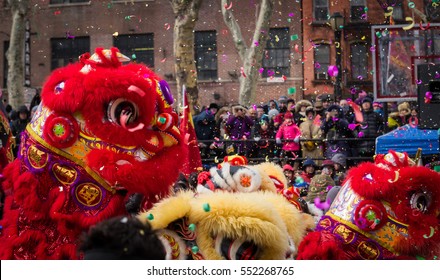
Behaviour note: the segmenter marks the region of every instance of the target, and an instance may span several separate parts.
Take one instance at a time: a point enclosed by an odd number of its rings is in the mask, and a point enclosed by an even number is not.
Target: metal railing
[[[277,144],[275,139],[263,139],[262,140],[274,143],[273,150],[273,156],[261,158],[262,157],[247,157],[248,161],[255,163],[267,161],[277,161],[284,160],[297,161],[301,162],[307,158],[305,157],[298,157],[294,158],[290,157],[281,157],[276,152],[282,152],[282,144],[288,142],[294,142],[294,140],[290,140],[282,139],[281,144]],[[257,144],[261,139],[241,139],[237,140],[229,139],[222,139],[220,140],[198,140],[199,143],[203,143],[209,145],[216,142],[217,146],[222,145],[222,148],[217,148],[220,150],[225,150],[227,146],[228,146],[234,143],[252,143]],[[322,143],[343,141],[350,142],[371,141],[375,141],[377,138],[339,138],[330,140],[326,139],[300,139],[300,143],[303,142],[315,142]],[[202,157],[202,163],[206,164],[213,163],[221,162],[223,159],[216,156],[205,158]],[[347,156],[347,161],[372,161],[373,157]],[[313,158],[307,157],[315,161],[321,160],[325,160],[327,158],[321,157],[317,158]],[[356,147],[350,147],[350,149],[356,149]]]

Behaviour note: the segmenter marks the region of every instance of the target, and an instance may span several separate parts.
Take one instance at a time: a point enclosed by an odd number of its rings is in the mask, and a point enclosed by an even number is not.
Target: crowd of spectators
[[[194,124],[205,169],[215,165],[217,161],[226,155],[239,154],[247,157],[251,163],[257,163],[263,161],[273,161],[282,165],[287,164],[292,165],[295,169],[302,168],[304,159],[311,158],[320,168],[325,160],[331,160],[335,155],[344,156],[347,168],[364,161],[371,161],[375,151],[375,141],[377,137],[388,131],[411,122],[417,115],[417,109],[406,102],[399,104],[392,104],[375,102],[372,97],[362,91],[355,100],[344,99],[335,104],[333,95],[327,94],[318,95],[314,100],[301,100],[297,101],[282,95],[278,100],[272,99],[265,103],[246,107],[239,104],[220,106],[214,102],[202,109],[201,113],[193,117]],[[383,106],[388,106],[388,120],[385,120]]]

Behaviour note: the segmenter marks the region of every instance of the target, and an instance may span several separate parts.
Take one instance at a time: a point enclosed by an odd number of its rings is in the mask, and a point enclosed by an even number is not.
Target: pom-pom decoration
[[[46,141],[51,145],[55,147],[60,149],[69,147],[76,142],[79,133],[79,129],[78,125],[76,121],[72,116],[68,115],[50,115],[47,119],[44,127],[43,134]]]

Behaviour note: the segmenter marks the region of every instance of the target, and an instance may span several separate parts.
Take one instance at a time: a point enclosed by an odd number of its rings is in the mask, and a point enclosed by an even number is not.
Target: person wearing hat
[[[284,113],[288,111],[287,108],[287,97],[285,96],[281,96],[280,98],[279,96],[278,103],[280,113]]]
[[[242,140],[233,143],[234,149],[234,153],[245,156],[248,156],[251,146],[251,142],[245,141],[250,138],[251,134],[251,130],[254,124],[254,122],[250,117],[246,115],[247,109],[241,105],[237,105],[232,107],[233,114],[229,118],[225,126],[228,132],[228,135],[231,140]]]
[[[335,184],[333,180],[329,175],[325,174],[319,174],[314,176],[311,181],[309,186],[307,196],[304,198],[307,203],[309,211],[314,217],[315,221],[319,221],[324,212],[328,206],[326,199],[327,194],[329,189]]]
[[[198,142],[200,152],[202,158],[208,158],[210,155],[210,147],[213,141],[217,134],[217,124],[215,119],[215,115],[218,110],[218,105],[214,103],[211,103],[208,108],[197,115],[193,117],[194,128]]]
[[[294,169],[290,164],[285,164],[283,167],[283,172],[285,176],[286,177],[288,182],[288,186],[291,187],[293,186],[295,180],[294,177],[295,170]]]
[[[332,105],[327,109],[325,118],[322,121],[321,128],[326,139],[326,145],[324,154],[326,158],[331,158],[334,154],[338,153],[342,153],[347,156],[351,155],[351,149],[349,143],[345,138],[353,138],[354,136],[353,131],[349,129],[348,121],[344,118],[343,109],[338,105]]]
[[[316,114],[317,116],[318,114],[321,118],[322,120],[325,116],[325,109],[324,111],[322,100],[318,99],[316,99],[316,101],[314,103],[313,107]]]
[[[256,132],[254,138],[257,148],[257,158],[273,157],[274,149],[274,142],[272,141],[274,138],[274,132],[273,125],[271,124],[267,115],[263,114],[259,121],[259,128]]]
[[[303,171],[300,176],[301,176],[305,183],[310,184],[311,180],[316,174],[317,165],[315,163],[311,158],[306,158],[302,165]]]
[[[382,116],[383,118],[384,116],[383,106],[382,103],[376,101],[374,102],[373,103],[373,108],[374,112],[375,112]]]
[[[321,129],[319,124],[315,121],[316,116],[312,106],[310,106],[305,109],[306,114],[306,118],[299,126],[301,133],[301,147],[302,157],[307,158],[312,158],[317,159],[323,157],[323,142],[315,140],[323,140],[323,133]],[[320,164],[319,160],[316,164]]]
[[[343,154],[337,153],[339,154],[335,154],[331,159],[334,163],[334,168],[335,172],[334,180],[336,184],[337,185],[341,185],[345,177],[347,165],[346,156]]]
[[[330,106],[334,104],[334,101],[332,95],[328,94],[323,94],[321,97],[323,108],[325,110],[327,110]]]
[[[357,130],[357,138],[366,140],[357,141],[356,149],[352,150],[356,151],[358,156],[363,157],[372,157],[375,152],[375,138],[383,134],[384,126],[384,119],[377,113],[373,111],[373,100],[368,96],[362,100],[361,110],[363,118],[362,122],[358,123]]]
[[[322,166],[321,174],[325,174],[329,176],[334,180],[335,174],[335,169],[334,164],[336,163],[331,160],[327,159],[323,161]]]
[[[276,134],[276,143],[281,146],[283,138],[284,142],[282,148],[282,153],[281,157],[285,157],[291,165],[294,161],[294,165],[297,169],[299,163],[294,160],[299,156],[300,146],[299,142],[301,133],[300,130],[293,120],[293,115],[290,111],[285,113],[284,118],[284,122],[279,128]]]
[[[308,100],[305,99],[298,101],[295,107],[294,119],[296,124],[300,127],[301,123],[307,119],[306,112],[306,110],[307,108],[312,106],[312,103]]]

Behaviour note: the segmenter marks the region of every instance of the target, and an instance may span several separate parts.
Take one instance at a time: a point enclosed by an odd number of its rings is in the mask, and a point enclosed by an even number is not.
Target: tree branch
[[[256,51],[260,51],[260,57],[255,58],[260,61],[262,57],[262,53],[266,43],[269,31],[270,23],[274,5],[273,0],[262,0],[261,6],[256,25],[255,31],[253,35],[253,41],[248,51],[255,54]],[[253,54],[249,54],[251,57]]]
[[[231,33],[235,46],[242,61],[244,61],[246,52],[248,48],[244,40],[240,27],[237,22],[234,16],[230,10],[226,9],[230,4],[230,0],[222,0],[221,3],[221,7],[223,16],[225,23],[228,27],[231,32]]]

